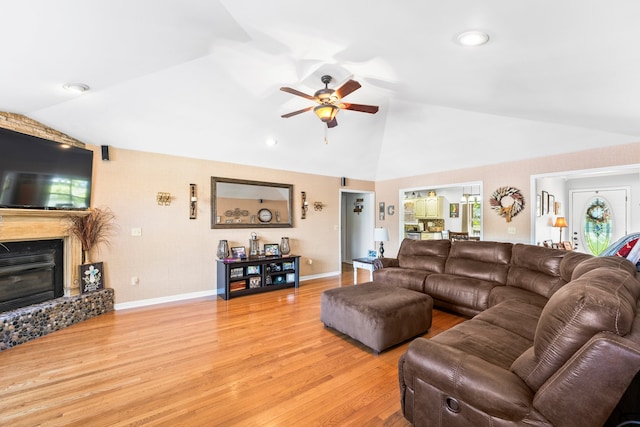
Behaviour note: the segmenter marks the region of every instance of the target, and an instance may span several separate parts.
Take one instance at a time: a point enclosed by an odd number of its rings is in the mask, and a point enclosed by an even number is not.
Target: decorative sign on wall
[[[495,190],[490,197],[489,202],[491,207],[495,210],[497,214],[505,218],[507,222],[511,222],[512,218],[519,214],[524,209],[525,203],[524,197],[518,188],[504,186],[506,187],[501,187]]]

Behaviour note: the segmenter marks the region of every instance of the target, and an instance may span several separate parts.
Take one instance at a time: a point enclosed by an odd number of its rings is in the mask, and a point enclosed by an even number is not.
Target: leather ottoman
[[[321,298],[321,320],[326,327],[330,327],[359,341],[378,353],[392,346],[427,332],[431,325],[433,301],[431,297],[422,293],[388,285],[367,283],[360,285],[356,285],[328,290],[323,292]]]

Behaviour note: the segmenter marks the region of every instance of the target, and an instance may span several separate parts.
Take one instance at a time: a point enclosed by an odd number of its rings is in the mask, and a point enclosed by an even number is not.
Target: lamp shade
[[[554,224],[553,223],[553,227],[568,227],[565,217],[557,217]]]
[[[322,104],[314,107],[314,113],[319,117],[321,121],[325,122],[329,122],[333,120],[339,110],[337,106],[330,104]]]
[[[374,231],[374,241],[383,242],[383,241],[387,241],[389,240],[389,236],[388,229],[383,227],[379,227],[381,228],[375,228]]]

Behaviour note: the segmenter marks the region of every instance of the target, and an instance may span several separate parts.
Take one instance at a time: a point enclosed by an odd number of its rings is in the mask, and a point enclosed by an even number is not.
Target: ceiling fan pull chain
[[[324,126],[323,125],[324,129],[324,141],[327,146],[328,144],[328,128]]]

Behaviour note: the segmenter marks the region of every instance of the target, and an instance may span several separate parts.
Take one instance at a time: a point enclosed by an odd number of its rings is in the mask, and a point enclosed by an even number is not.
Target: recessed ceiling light
[[[277,140],[272,138],[270,138],[266,140],[266,145],[269,146],[273,146],[277,145]]]
[[[489,35],[481,31],[475,30],[470,31],[466,31],[458,35],[457,38],[458,43],[464,46],[471,46],[471,47],[483,45],[489,41]]]
[[[68,83],[63,85],[63,89],[76,93],[82,93],[87,91],[91,89],[88,85],[81,83]]]

